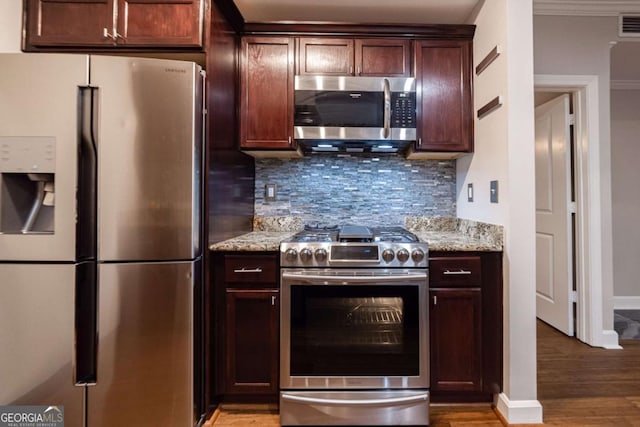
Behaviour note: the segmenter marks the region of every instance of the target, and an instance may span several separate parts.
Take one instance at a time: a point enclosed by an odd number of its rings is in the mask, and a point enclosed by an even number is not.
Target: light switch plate
[[[468,202],[473,202],[474,198],[473,189],[473,183],[469,183],[467,186],[467,196]]]
[[[499,181],[495,180],[494,181],[490,181],[490,202],[493,203],[498,203],[498,182]]]
[[[266,202],[271,202],[276,200],[276,184],[266,184],[265,187],[265,195],[264,197]]]

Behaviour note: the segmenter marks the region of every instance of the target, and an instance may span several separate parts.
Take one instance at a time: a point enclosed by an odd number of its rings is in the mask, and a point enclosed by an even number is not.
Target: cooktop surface
[[[409,243],[418,242],[418,238],[412,233],[400,226],[382,226],[376,227],[352,225],[325,225],[317,223],[306,224],[303,231],[299,232],[291,238],[290,242],[339,242],[343,243],[354,242],[386,242]]]

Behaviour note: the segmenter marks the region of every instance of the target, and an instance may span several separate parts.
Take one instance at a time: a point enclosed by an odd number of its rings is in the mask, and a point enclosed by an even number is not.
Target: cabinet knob
[[[271,305],[274,306],[276,305],[276,296],[271,296]]]

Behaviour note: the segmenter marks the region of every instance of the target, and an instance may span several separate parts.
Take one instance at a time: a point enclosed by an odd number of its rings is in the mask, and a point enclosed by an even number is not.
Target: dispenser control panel
[[[0,138],[0,172],[5,173],[55,173],[55,148],[56,142],[54,137],[8,137],[4,136]]]

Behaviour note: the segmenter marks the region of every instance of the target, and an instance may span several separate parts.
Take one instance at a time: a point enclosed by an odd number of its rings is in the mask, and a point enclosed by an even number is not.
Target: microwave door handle
[[[390,134],[391,120],[391,94],[389,80],[385,78],[383,81],[384,83],[384,114],[383,118],[384,124],[384,131],[383,135],[385,139],[389,138]]]

